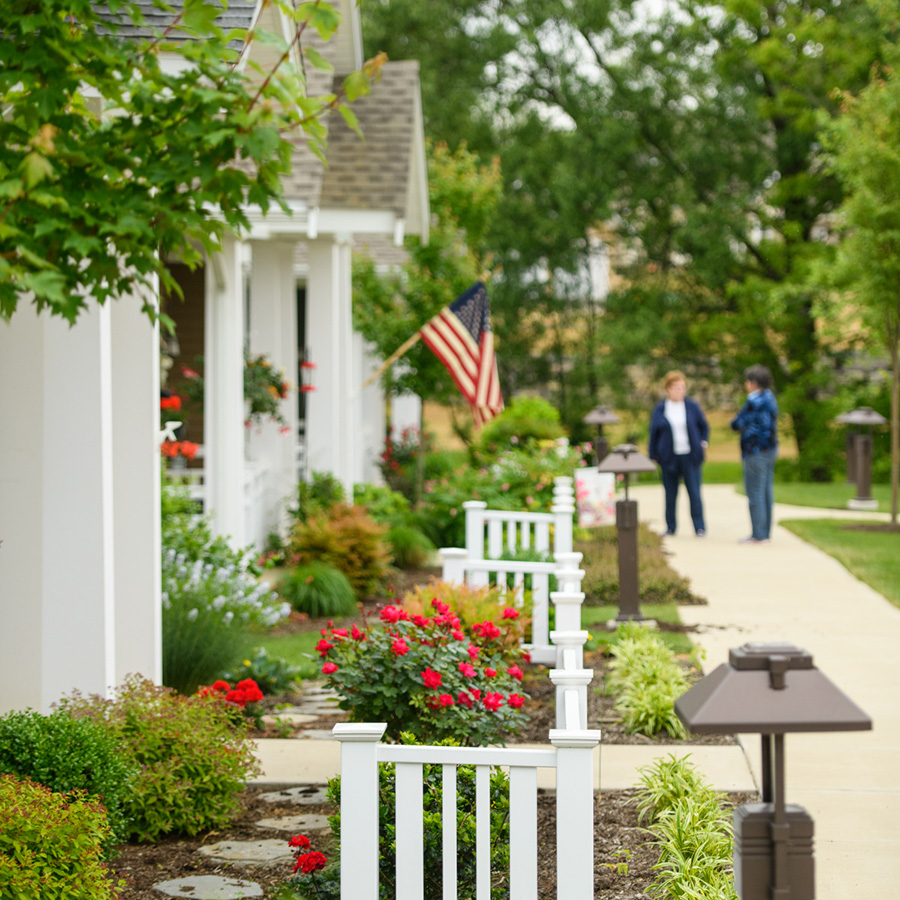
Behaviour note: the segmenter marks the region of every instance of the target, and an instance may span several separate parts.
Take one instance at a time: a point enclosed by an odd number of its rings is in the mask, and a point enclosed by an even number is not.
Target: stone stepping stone
[[[278,817],[262,819],[256,823],[256,827],[263,829],[269,829],[288,832],[292,834],[301,833],[308,831],[322,831],[328,829],[328,817],[318,814],[301,815]]]
[[[306,729],[294,735],[296,739],[327,740],[333,740],[333,734],[330,729]]]
[[[201,847],[198,852],[213,861],[235,865],[267,865],[293,862],[294,858],[286,840],[271,839],[255,841],[224,841]]]
[[[286,722],[292,724],[305,724],[316,721],[319,716],[298,712],[300,711],[287,711],[273,715],[264,715],[262,718],[263,723],[267,724],[276,725],[280,722]]]
[[[154,889],[170,897],[183,898],[193,898],[193,900],[239,900],[264,896],[260,886],[253,882],[213,875],[204,875],[172,880],[154,885]]]
[[[328,802],[325,788],[313,785],[306,785],[285,789],[280,791],[268,792],[260,795],[260,799],[270,803],[277,803],[299,805],[318,805]]]
[[[300,705],[299,709],[302,714],[308,715],[313,717],[317,717],[325,715],[337,715],[342,714],[346,711],[339,708],[336,704],[314,703]]]

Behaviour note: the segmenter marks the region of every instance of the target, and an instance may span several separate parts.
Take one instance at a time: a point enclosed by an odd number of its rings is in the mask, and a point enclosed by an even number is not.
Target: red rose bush
[[[517,617],[497,607],[497,622],[488,620],[468,626],[448,606],[436,597],[431,601],[433,615],[410,615],[401,605],[388,605],[381,610],[376,623],[367,622],[367,629],[324,628],[317,649],[322,661],[322,672],[339,695],[341,708],[349,710],[354,721],[387,722],[386,739],[397,740],[401,732],[409,732],[425,743],[453,738],[466,745],[502,744],[508,735],[515,734],[524,718],[521,662],[526,657],[513,633],[520,629]]]

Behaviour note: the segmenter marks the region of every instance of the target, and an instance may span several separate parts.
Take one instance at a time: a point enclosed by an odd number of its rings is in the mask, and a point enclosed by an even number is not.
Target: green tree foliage
[[[498,165],[481,165],[475,155],[462,146],[454,151],[441,143],[429,145],[428,169],[430,202],[433,220],[427,245],[415,237],[407,238],[406,246],[411,260],[391,277],[380,276],[370,258],[358,257],[354,265],[354,327],[375,345],[382,358],[387,358],[443,308],[483,276],[489,261],[483,250],[485,236],[502,187]],[[414,393],[426,398],[453,401],[459,399],[459,392],[446,369],[428,347],[419,341],[403,356],[404,364],[388,371],[384,378],[393,393]]]
[[[295,24],[292,37],[224,30],[216,23],[225,3],[212,0],[185,0],[177,12],[160,0],[153,4],[172,17],[168,27],[153,39],[122,36],[122,26],[145,23],[139,2],[115,0],[101,6],[91,0],[8,0],[0,10],[0,98],[4,111],[0,130],[0,316],[9,318],[21,298],[32,298],[37,307],[75,322],[89,295],[99,302],[139,293],[146,311],[153,313],[157,277],[165,289],[178,290],[164,263],[173,253],[192,266],[216,248],[225,230],[246,227],[245,204],[266,208],[280,200],[280,176],[289,169],[292,146],[287,135],[300,130],[312,150],[322,156],[325,131],[321,116],[336,107],[352,125],[355,121],[345,103],[367,90],[382,58],[348,77],[340,94],[308,97],[303,69],[289,64],[290,51],[309,27],[327,40],[341,21],[332,3],[316,0],[299,6],[276,0],[276,4]],[[270,72],[239,66],[236,47],[249,38],[275,45],[282,55]],[[307,47],[301,53],[305,65],[330,68],[318,53]],[[177,66],[162,63],[165,55],[175,55]]]
[[[833,152],[832,167],[848,192],[841,209],[847,231],[840,245],[833,273],[837,282],[850,289],[849,302],[857,315],[862,316],[867,328],[864,336],[872,337],[883,347],[890,361],[891,379],[891,519],[896,524],[898,512],[898,481],[900,477],[900,148],[897,137],[900,132],[900,79],[891,65],[874,72],[870,84],[855,97],[849,94],[843,95],[843,114],[833,122],[826,132],[826,144]]]

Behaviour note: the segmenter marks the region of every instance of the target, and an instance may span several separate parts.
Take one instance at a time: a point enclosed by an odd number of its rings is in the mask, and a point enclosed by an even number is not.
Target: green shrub
[[[442,897],[442,765],[423,765],[423,809],[424,897]],[[457,889],[459,897],[474,897],[476,892],[475,766],[458,766],[457,771]],[[492,887],[490,896],[496,900],[509,898],[509,776],[498,768],[492,768],[490,779],[490,831]],[[394,763],[379,766],[379,875],[381,900],[396,900],[396,804]],[[290,881],[303,897],[339,900],[339,854],[334,854],[325,870],[314,875],[297,875]],[[340,777],[329,780],[328,797],[335,805],[340,803]],[[328,818],[339,846],[341,818],[339,813]],[[401,734],[400,740],[404,745],[419,743],[412,734]],[[450,739],[438,742],[437,746],[460,746]]]
[[[665,900],[736,900],[732,874],[732,828],[723,793],[715,792],[686,758],[677,759],[672,755],[640,770],[642,784],[637,794],[643,817],[651,821],[649,830],[660,850],[659,860],[653,867],[657,874],[649,890],[650,895]]]
[[[639,733],[652,738],[663,732],[677,738],[685,737],[686,730],[674,711],[674,703],[689,687],[688,677],[671,650],[644,625],[625,623],[618,627],[618,641],[610,648],[613,658],[607,668],[606,691],[615,696],[614,707],[622,715],[623,725],[628,733]]]
[[[140,840],[154,840],[164,834],[181,833],[192,835],[228,824],[239,807],[239,795],[248,777],[259,772],[243,716],[215,694],[185,697],[141,678],[132,677],[118,690],[115,699],[86,698],[77,693],[63,701],[62,708],[74,715],[102,724],[121,740],[128,759],[139,765],[141,770],[123,807],[129,820],[129,834]]]
[[[289,602],[296,611],[305,613],[312,617],[344,617],[352,615],[357,612],[357,602],[354,590],[346,575],[327,562],[314,560],[308,563],[300,565],[288,572],[279,586],[279,593]]]
[[[330,564],[347,576],[358,598],[365,598],[377,592],[388,571],[388,550],[384,538],[386,529],[374,521],[363,508],[336,504],[326,513],[320,513],[305,521],[296,523],[291,536],[290,547],[293,562],[298,565],[319,561]]]
[[[261,691],[267,695],[284,693],[297,686],[301,680],[300,667],[293,666],[281,657],[270,657],[265,647],[257,647],[252,650],[248,658],[244,659],[241,664],[223,674],[222,678],[227,681],[236,683],[248,679],[255,681]]]
[[[296,507],[290,511],[297,519],[302,521],[312,516],[329,510],[337,504],[341,503],[346,499],[342,483],[332,473],[312,473],[309,482],[299,482],[297,490],[297,502]]]
[[[398,524],[390,527],[387,533],[387,540],[390,545],[393,564],[403,570],[423,567],[432,559],[436,549],[435,545],[422,531],[411,525]]]
[[[380,625],[368,626],[365,631],[331,628],[316,647],[323,660],[322,671],[341,698],[339,706],[350,711],[353,721],[386,722],[388,739],[396,739],[401,732],[410,732],[425,742],[450,738],[472,745],[502,743],[508,735],[516,733],[523,716],[521,708],[526,696],[518,692],[523,673],[517,664],[523,656],[510,632],[517,631],[517,609],[502,613],[498,624],[488,620],[468,627],[436,597],[431,604],[437,616],[410,615],[400,606],[387,606],[380,613]]]
[[[101,724],[74,718],[60,710],[45,716],[32,710],[8,713],[0,718],[0,772],[30,778],[55,792],[64,793],[80,789],[90,798],[98,800],[106,807],[110,830],[115,841],[122,842],[127,834],[127,823],[124,811],[131,788],[138,774],[138,767],[127,759],[119,739]]]
[[[662,604],[668,603],[693,604],[704,602],[692,592],[689,580],[672,569],[663,553],[660,538],[642,523],[638,530],[638,585],[641,603]],[[583,553],[581,566],[585,573],[582,584],[586,606],[617,605],[619,588],[618,565],[618,540],[615,525],[591,529],[590,537],[576,540],[574,549]]]
[[[206,522],[184,513],[182,492],[174,487],[163,491],[167,511],[162,527],[162,615],[163,683],[187,695],[194,693],[199,686],[215,679],[224,670],[236,664],[247,642],[246,629],[272,626],[291,610],[268,586],[258,581],[249,553],[235,551],[221,538],[213,538]]]
[[[511,443],[526,444],[530,441],[554,441],[567,435],[561,423],[559,411],[548,401],[539,396],[523,396],[512,397],[508,406],[480,430],[477,443],[481,449],[504,449]]]
[[[102,861],[103,848],[114,839],[104,807],[76,791],[67,796],[27,779],[21,780],[11,774],[1,774],[0,779],[0,896],[9,900],[109,900],[119,897],[125,883],[114,876]]]

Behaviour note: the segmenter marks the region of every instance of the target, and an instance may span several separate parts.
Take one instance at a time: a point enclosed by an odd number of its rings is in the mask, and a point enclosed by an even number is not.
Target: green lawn
[[[582,627],[590,632],[590,638],[585,649],[597,649],[613,643],[615,639],[614,632],[605,630],[605,625],[616,617],[619,607],[610,605],[582,606]],[[642,604],[640,608],[643,615],[648,619],[653,619],[659,622],[677,623],[681,622],[677,604]],[[676,654],[690,654],[694,648],[688,636],[682,633],[677,633],[660,631],[659,635],[665,644]]]
[[[779,523],[793,533],[827,553],[841,563],[855,576],[883,595],[896,606],[900,607],[900,532],[862,530],[854,526],[873,524],[854,520],[811,519],[807,520],[786,520]]]
[[[846,510],[848,500],[856,496],[856,485],[839,482],[826,483],[776,482],[774,492],[775,502],[793,505]],[[890,512],[890,484],[873,484],[871,497],[879,502],[878,511],[883,512]]]
[[[247,647],[247,656],[252,648],[259,647],[264,647],[272,659],[283,658],[288,664],[300,668],[302,679],[319,677],[318,658],[315,647],[321,636],[318,630],[291,634],[271,634],[263,635],[255,634],[250,638],[250,642]]]

